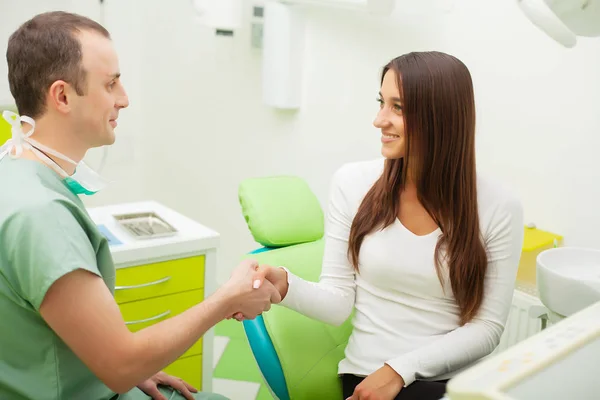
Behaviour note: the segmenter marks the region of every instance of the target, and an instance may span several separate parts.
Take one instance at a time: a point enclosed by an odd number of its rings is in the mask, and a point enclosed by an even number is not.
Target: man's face
[[[82,53],[82,67],[86,73],[85,91],[83,96],[74,96],[72,104],[73,128],[78,136],[90,148],[113,144],[115,140],[114,130],[117,125],[117,120],[120,109],[127,107],[129,103],[127,95],[123,86],[120,81],[118,58],[111,40],[93,31],[82,31],[78,36],[81,43]]]

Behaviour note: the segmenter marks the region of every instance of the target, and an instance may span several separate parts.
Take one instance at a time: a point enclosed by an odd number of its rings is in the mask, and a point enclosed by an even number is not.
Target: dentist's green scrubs
[[[120,399],[133,400],[150,398],[136,388],[125,395],[116,395],[89,370],[44,321],[38,311],[47,291],[56,280],[77,269],[83,269],[102,277],[110,291],[115,291],[115,269],[107,242],[88,215],[80,199],[70,191],[55,172],[40,162],[23,159],[13,159],[7,156],[0,160],[0,389],[0,399],[97,400]],[[196,394],[197,399],[225,399],[220,395]],[[166,398],[171,398],[172,389],[165,389]],[[178,393],[174,393],[172,399],[184,399]]]

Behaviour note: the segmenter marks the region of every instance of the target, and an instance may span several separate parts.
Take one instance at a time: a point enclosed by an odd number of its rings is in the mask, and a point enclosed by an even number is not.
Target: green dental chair
[[[281,306],[274,305],[270,311],[254,319],[243,322],[244,330],[254,356],[263,377],[274,398],[281,400],[340,400],[342,396],[341,384],[337,375],[338,362],[344,357],[344,350],[351,332],[351,317],[338,327],[316,321]],[[324,245],[324,216],[318,200],[304,181],[296,177],[281,176],[246,180],[239,186],[239,199],[244,217],[253,237],[262,247],[246,255],[245,258],[252,258],[261,263],[288,268],[291,272],[307,280],[319,281]]]

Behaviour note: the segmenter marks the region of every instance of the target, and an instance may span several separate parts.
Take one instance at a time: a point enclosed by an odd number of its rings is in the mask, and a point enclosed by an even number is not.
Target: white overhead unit
[[[264,16],[263,45],[263,99],[265,104],[276,109],[293,110],[300,108],[303,82],[302,78],[303,70],[305,26],[304,16],[301,10],[302,6],[319,7],[339,9],[349,9],[363,11],[371,15],[382,16],[390,15],[394,9],[395,0],[272,0],[265,3]]]

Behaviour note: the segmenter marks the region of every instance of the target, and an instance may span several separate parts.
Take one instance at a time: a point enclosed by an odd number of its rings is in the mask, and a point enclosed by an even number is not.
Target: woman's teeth
[[[383,134],[384,137],[387,138],[393,139],[394,138],[399,138],[399,135],[391,135]]]

